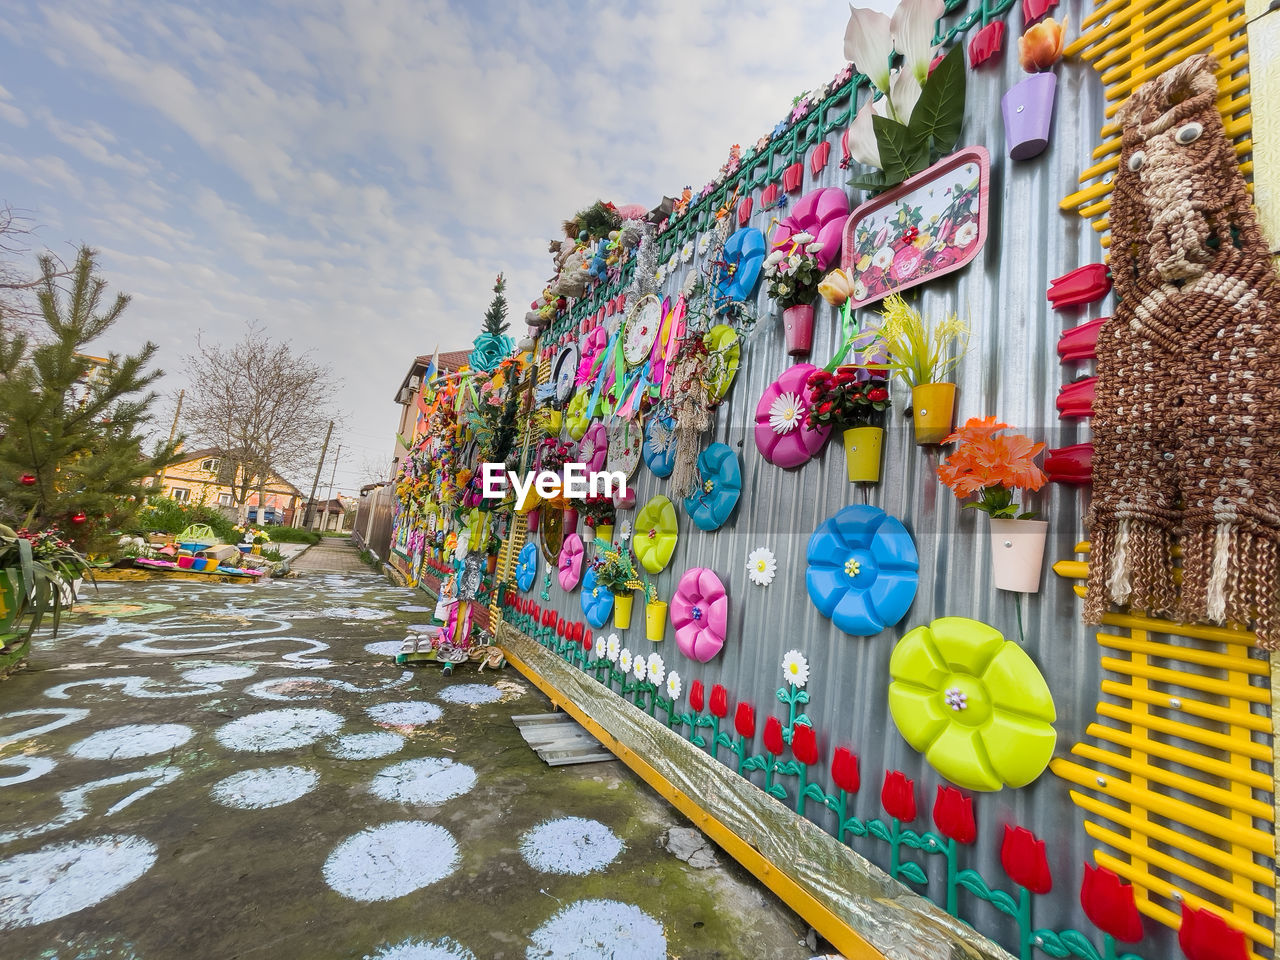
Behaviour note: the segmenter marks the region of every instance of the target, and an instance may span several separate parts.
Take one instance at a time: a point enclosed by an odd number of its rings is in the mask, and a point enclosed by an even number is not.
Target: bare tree
[[[392,478],[395,459],[389,455],[376,456],[368,454],[362,461],[358,469],[358,479],[361,486],[369,484],[386,482]]]
[[[248,324],[244,338],[230,346],[210,344],[197,337],[196,352],[185,358],[188,389],[181,417],[189,440],[219,451],[223,481],[232,486],[234,504],[242,521],[250,493],[261,492],[274,476],[297,475],[315,461],[338,383],[330,366],[316,361],[309,351],[297,355],[287,343],[272,341],[257,322]]]
[[[51,278],[55,280],[70,277],[73,268],[47,251],[40,259],[30,257],[32,240],[36,233],[30,218],[7,203],[0,201],[0,327],[23,328],[24,333],[31,333],[33,327],[43,316],[35,295],[37,288]]]

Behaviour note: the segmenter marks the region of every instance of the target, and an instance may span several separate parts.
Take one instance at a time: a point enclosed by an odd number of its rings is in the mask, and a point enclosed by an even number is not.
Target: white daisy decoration
[[[620,637],[615,633],[609,635],[605,644],[607,656],[610,662],[616,663],[618,661],[620,649]]]
[[[603,641],[600,641],[593,644],[592,652],[594,659],[598,660],[605,659],[607,655],[607,642]]]
[[[694,252],[694,241],[691,239],[682,246],[680,253],[680,258],[682,262],[687,263],[691,260]]]
[[[713,238],[713,233],[709,231],[704,233],[698,238],[697,245],[697,250],[699,255],[704,255],[709,248]]]
[[[665,665],[661,656],[655,652],[650,654],[647,659],[647,670],[648,680],[656,685],[662,683],[665,675]]]
[[[674,273],[679,264],[679,255],[678,251],[673,251],[666,264],[668,273]]]
[[[809,675],[809,668],[805,656],[797,650],[790,650],[783,656],[782,665],[785,680],[790,686],[804,688]]]
[[[682,683],[678,672],[673,670],[667,675],[666,682],[666,687],[669,698],[674,702],[679,699],[682,691]]]
[[[776,559],[771,550],[766,547],[758,547],[749,554],[747,565],[747,569],[750,581],[761,586],[769,586],[776,575]]]
[[[636,655],[633,664],[633,671],[637,681],[642,681],[646,678],[647,670],[647,665],[645,659],[642,655]]]
[[[622,648],[618,656],[617,662],[620,669],[624,674],[630,672],[632,667],[633,661],[631,651],[626,648]]]
[[[624,520],[617,529],[617,534],[620,540],[624,542],[631,540],[632,530],[632,525],[630,520]]]
[[[658,266],[655,276],[655,281],[656,285],[660,286],[664,283],[666,276],[666,270],[665,266]]]
[[[803,416],[799,397],[794,393],[788,392],[780,395],[773,403],[770,409],[769,418],[770,427],[778,435],[788,434],[799,427]]]

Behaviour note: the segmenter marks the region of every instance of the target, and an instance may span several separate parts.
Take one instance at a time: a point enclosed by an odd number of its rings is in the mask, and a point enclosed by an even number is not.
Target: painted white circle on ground
[[[476,773],[470,766],[445,758],[428,757],[406,760],[388,767],[377,774],[370,787],[371,792],[379,798],[390,801],[414,804],[438,805],[472,790],[476,782]]]
[[[380,656],[390,656],[395,655],[401,652],[401,645],[402,641],[396,640],[391,641],[381,641],[369,643],[364,645],[364,650],[369,653]]]
[[[396,609],[401,612],[412,613],[434,613],[434,607],[428,606],[408,604],[410,605],[398,606]]]
[[[288,708],[252,714],[235,720],[218,729],[215,735],[221,745],[234,750],[256,752],[276,751],[306,746],[325,736],[335,734],[343,725],[343,718],[337,714],[327,710],[300,708]]]
[[[220,683],[248,678],[256,672],[255,668],[230,665],[225,666],[213,666],[193,669],[185,671],[181,675],[184,679],[196,683]]]
[[[379,704],[366,708],[367,715],[376,723],[393,726],[412,726],[432,723],[440,719],[442,711],[438,705],[424,701],[405,701]]]
[[[623,843],[608,827],[596,821],[578,817],[566,817],[547,821],[526,832],[521,839],[520,848],[521,855],[531,867],[542,872],[580,876],[601,870],[616,859],[623,849]]]
[[[15,774],[0,778],[0,787],[14,785],[34,780],[55,768],[57,762],[52,759],[44,757],[23,757],[0,759],[0,769],[7,768],[25,768],[23,773]]]
[[[164,753],[184,744],[194,736],[194,731],[189,727],[178,724],[132,724],[116,728],[100,731],[71,746],[68,752],[75,757],[85,759],[132,759]]]
[[[431,942],[408,939],[397,944],[384,947],[371,955],[366,955],[365,960],[476,960],[474,953],[450,938],[446,937]]]
[[[394,900],[453,874],[459,859],[458,847],[453,837],[441,826],[423,822],[399,821],[368,828],[348,838],[336,847],[324,864],[323,875],[330,887],[346,898],[367,902]]]
[[[635,906],[607,899],[581,900],[564,908],[533,933],[526,955],[527,960],[664,960],[667,956],[665,935],[661,924]]]
[[[355,760],[375,759],[388,756],[397,752],[403,748],[405,741],[403,737],[391,732],[373,732],[348,735],[341,738],[331,750],[332,755],[340,759]]]
[[[109,898],[145,874],[156,861],[156,847],[146,839],[134,836],[105,836],[88,840],[56,844],[0,861],[0,930],[40,924],[78,912]]]
[[[502,699],[502,691],[489,684],[471,683],[469,684],[460,684],[444,688],[436,694],[439,699],[448,703],[473,705],[494,703]]]
[[[355,606],[357,607],[330,607],[324,609],[317,615],[321,618],[349,621],[375,621],[389,618],[393,615],[391,611],[383,610],[367,607]]]
[[[261,768],[241,772],[228,777],[216,784],[211,791],[213,799],[224,806],[240,809],[266,809],[291,803],[313,790],[319,782],[319,775],[313,770],[298,766],[282,766],[271,768]]]

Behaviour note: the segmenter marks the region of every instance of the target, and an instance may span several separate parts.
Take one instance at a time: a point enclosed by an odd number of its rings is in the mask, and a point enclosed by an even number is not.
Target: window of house
[[[210,458],[202,461],[200,467],[202,471],[213,473],[218,471],[219,465],[219,460],[215,458]]]
[[[222,493],[218,495],[218,505],[226,507],[232,505],[232,495],[229,493]]]
[[[171,492],[172,499],[178,502],[188,502],[190,498],[190,490],[187,488],[173,488]]]

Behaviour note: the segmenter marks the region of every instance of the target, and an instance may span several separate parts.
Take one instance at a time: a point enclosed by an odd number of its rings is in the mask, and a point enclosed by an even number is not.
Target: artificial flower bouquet
[[[811,304],[818,294],[819,285],[822,275],[818,264],[817,253],[821,251],[823,245],[807,232],[794,234],[790,239],[790,250],[777,249],[765,259],[762,270],[767,284],[768,295],[784,310],[796,306]]]
[[[998,422],[995,417],[969,418],[964,426],[945,438],[944,443],[957,443],[956,448],[936,470],[941,480],[961,501],[977,492],[978,500],[964,505],[984,512],[995,519],[1031,519],[1035,512],[1021,510],[1013,498],[1013,490],[1038,491],[1047,481],[1047,476],[1034,461],[1046,447],[1021,434],[997,436],[1002,430],[1011,429],[1010,425]]]
[[[936,322],[927,320],[919,310],[909,305],[900,295],[893,294],[885,299],[878,333],[883,344],[885,357],[883,365],[900,378],[911,390],[916,439],[917,444],[936,444],[952,432],[956,384],[946,381],[967,353],[970,329],[954,312]]]
[[[817,370],[806,380],[810,403],[806,417],[807,425],[811,430],[826,427],[845,429],[876,424],[879,415],[889,407],[891,403],[887,380],[873,375],[869,370],[847,365],[837,368],[835,372]]]

